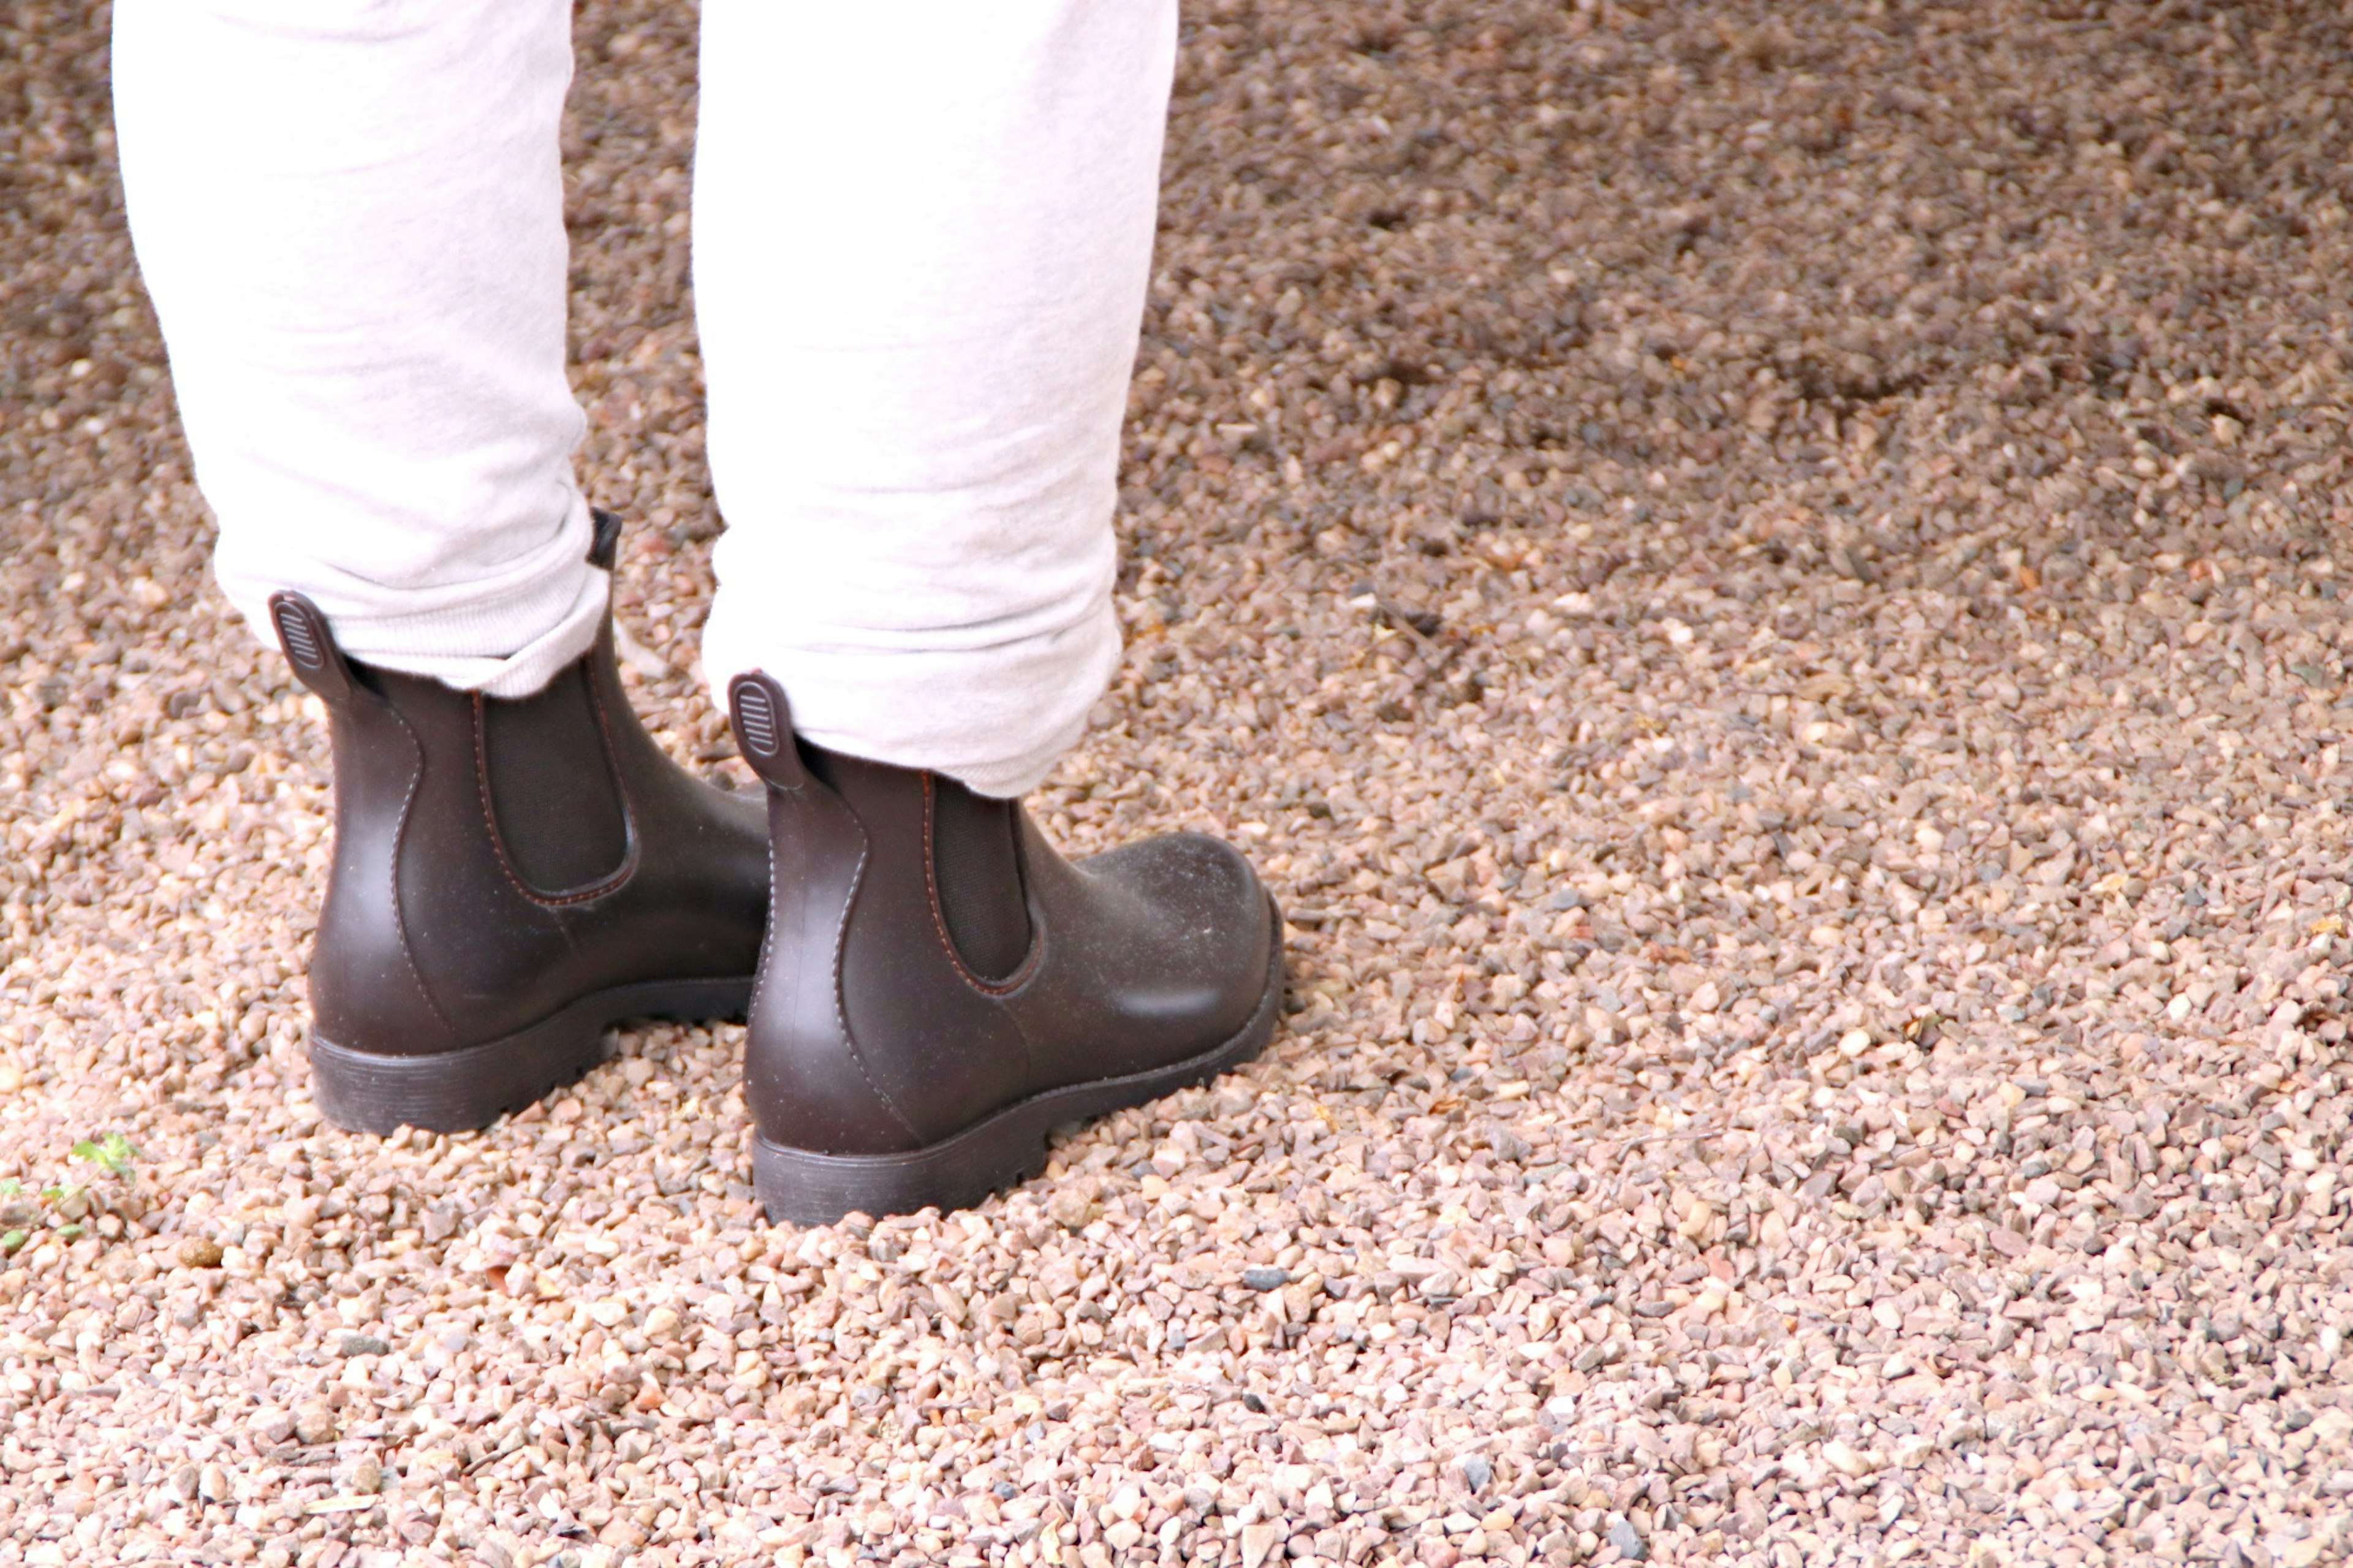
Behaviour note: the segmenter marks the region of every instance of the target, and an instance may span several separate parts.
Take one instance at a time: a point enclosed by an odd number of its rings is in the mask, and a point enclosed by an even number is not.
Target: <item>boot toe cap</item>
[[[1213,1037],[1240,1027],[1255,1012],[1269,983],[1270,966],[1277,962],[1280,924],[1266,889],[1246,858],[1231,846],[1199,834],[1177,834],[1146,840],[1085,860],[1079,868],[1103,893],[1096,907],[1100,918],[1084,935],[1119,1011],[1139,1029],[1165,1037],[1168,1049],[1203,1048]]]

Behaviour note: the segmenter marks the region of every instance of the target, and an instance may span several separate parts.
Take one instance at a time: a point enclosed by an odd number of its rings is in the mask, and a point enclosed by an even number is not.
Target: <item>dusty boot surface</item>
[[[965,1205],[1040,1168],[1049,1130],[1203,1081],[1259,1054],[1271,1036],[1283,988],[1279,914],[1247,860],[1228,844],[1189,833],[1150,839],[1072,864],[1053,851],[1017,803],[982,797],[939,775],[833,754],[794,736],[783,690],[765,675],[740,677],[730,694],[740,746],[766,785],[774,869],[770,928],[745,1049],[746,1100],[757,1124],[755,1180],[771,1218],[823,1224],[855,1209],[876,1215]]]
[[[699,782],[672,763],[638,721],[617,676],[609,620],[595,647],[533,697],[504,700],[359,664],[340,652],[320,611],[301,595],[280,594],[270,605],[281,646],[301,680],[324,700],[332,722],[335,800],[334,860],[309,972],[313,1082],[322,1110],[341,1126],[379,1132],[406,1124],[442,1131],[478,1127],[544,1094],[602,1059],[607,1027],[626,1017],[741,1017],[751,993],[767,899],[767,847],[761,802]],[[600,563],[609,563],[613,524],[600,518]]]

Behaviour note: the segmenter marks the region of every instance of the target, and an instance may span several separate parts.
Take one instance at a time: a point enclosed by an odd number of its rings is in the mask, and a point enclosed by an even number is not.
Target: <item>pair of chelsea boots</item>
[[[335,787],[334,858],[310,969],[314,1092],[330,1120],[361,1131],[475,1129],[535,1100],[601,1060],[610,1026],[628,1017],[748,1018],[744,1071],[758,1193],[771,1218],[806,1223],[967,1205],[1040,1167],[1049,1129],[1159,1096],[1250,1059],[1271,1037],[1282,990],[1280,916],[1248,863],[1228,845],[1193,834],[1154,838],[1072,864],[1053,851],[1018,803],[978,796],[949,778],[827,752],[795,734],[785,691],[765,674],[738,678],[729,696],[740,750],[763,784],[764,801],[701,783],[673,763],[638,723],[617,678],[609,625],[590,651],[529,699],[496,700],[350,660],[308,599],[282,593],[270,605],[282,651],[330,713]],[[611,566],[618,523],[600,513],[594,560]]]

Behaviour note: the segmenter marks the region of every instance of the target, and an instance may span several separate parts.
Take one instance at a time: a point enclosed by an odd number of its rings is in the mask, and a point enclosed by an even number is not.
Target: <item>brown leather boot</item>
[[[750,996],[767,899],[768,855],[759,801],[702,784],[673,764],[637,721],[617,676],[609,622],[594,648],[531,698],[503,700],[353,662],[341,652],[315,605],[290,592],[270,601],[280,645],[302,682],[323,700],[331,716],[335,787],[335,858],[309,972],[314,1089],[322,1112],[342,1126],[381,1133],[405,1124],[442,1131],[475,1128],[536,1099],[602,1059],[606,1028],[624,1017],[741,1017]],[[600,514],[596,560],[609,567],[617,522]]]
[[[730,695],[740,749],[767,785],[773,877],[769,926],[746,1046],[746,1099],[756,1122],[755,1182],[771,1219],[825,1224],[856,1209],[874,1215],[965,1205],[1040,1168],[1048,1130],[1203,1081],[1259,1054],[1271,1035],[1283,989],[1279,913],[1250,866],[1233,847],[1198,835],[1158,837],[1071,864],[1051,850],[1018,803],[982,798],[943,776],[833,754],[794,735],[783,690],[756,673],[735,680]]]

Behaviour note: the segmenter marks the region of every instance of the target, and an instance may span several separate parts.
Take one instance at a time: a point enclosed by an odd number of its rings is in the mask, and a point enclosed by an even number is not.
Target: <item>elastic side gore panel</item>
[[[566,669],[539,693],[524,699],[484,700],[482,717],[489,788],[500,832],[516,872],[537,892],[554,894],[596,884],[620,869],[628,851],[628,831],[621,795],[600,731],[584,663]]]
[[[1028,953],[1031,934],[1016,846],[1014,803],[981,797],[950,780],[939,779],[935,785],[933,853],[942,913],[953,942],[967,968],[985,980],[998,981],[1015,973]]]

